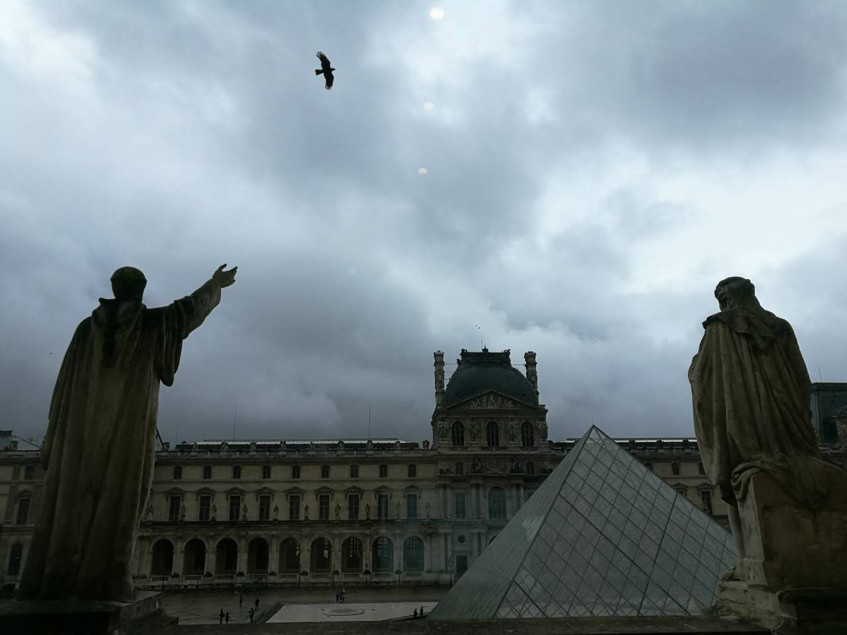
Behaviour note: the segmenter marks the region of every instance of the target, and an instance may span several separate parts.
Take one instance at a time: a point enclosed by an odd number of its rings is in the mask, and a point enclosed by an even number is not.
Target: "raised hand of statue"
[[[235,276],[237,272],[237,266],[228,271],[224,271],[224,268],[228,265],[223,264],[215,271],[212,277],[215,281],[219,283],[222,288],[230,286],[235,283]]]

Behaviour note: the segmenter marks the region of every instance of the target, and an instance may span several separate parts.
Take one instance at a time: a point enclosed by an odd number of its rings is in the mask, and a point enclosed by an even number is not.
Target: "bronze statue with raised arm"
[[[188,296],[160,308],[148,308],[141,302],[147,279],[138,268],[120,267],[110,279],[115,299],[100,299],[100,306],[77,327],[63,361],[52,396],[47,433],[42,449],[42,461],[47,473],[44,494],[18,594],[21,599],[83,599],[131,601],[133,596],[131,564],[135,539],[152,481],[159,385],[171,386],[179,364],[183,341],[220,302],[221,289],[234,284],[237,267],[227,271],[222,264],[205,284]]]

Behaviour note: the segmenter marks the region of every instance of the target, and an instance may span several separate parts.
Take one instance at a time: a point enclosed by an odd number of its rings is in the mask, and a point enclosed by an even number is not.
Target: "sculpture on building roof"
[[[705,471],[728,505],[729,518],[739,555],[738,562],[719,587],[719,602],[723,607],[767,625],[778,622],[797,610],[784,607],[792,601],[778,594],[788,589],[847,588],[847,553],[843,546],[843,527],[847,526],[847,473],[822,459],[812,425],[810,409],[811,382],[793,330],[788,322],[763,309],[756,298],[754,285],[747,278],[731,277],[720,282],[714,292],[721,310],[704,321],[705,333],[689,369],[696,435]]]
[[[136,532],[146,505],[152,478],[159,384],[172,385],[179,365],[183,341],[220,302],[221,289],[234,284],[236,268],[224,272],[224,264],[196,292],[165,307],[149,309],[141,302],[147,279],[140,270],[130,267],[119,268],[110,279],[115,299],[100,299],[100,306],[77,327],[63,361],[52,396],[41,460],[47,472],[42,504],[18,593],[20,599],[88,599],[130,601],[133,597],[131,562]]]

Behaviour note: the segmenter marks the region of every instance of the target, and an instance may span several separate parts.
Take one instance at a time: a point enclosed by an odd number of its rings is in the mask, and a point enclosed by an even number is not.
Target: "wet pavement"
[[[265,589],[243,594],[243,602],[239,603],[239,592],[219,590],[164,592],[161,597],[161,606],[168,614],[179,618],[179,625],[218,624],[221,610],[230,614],[230,624],[250,624],[249,608],[255,608],[255,599],[259,600],[258,610],[254,614],[254,623],[264,623],[286,605],[322,605],[315,607],[301,607],[291,614],[299,615],[312,609],[318,615],[328,609],[354,604],[363,605],[390,603],[413,606],[421,603],[429,609],[448,592],[449,587],[421,587],[416,590],[406,587],[394,588],[365,588],[346,589],[347,595],[345,604],[336,603],[334,589],[301,590],[297,589]],[[396,612],[383,609],[376,612],[394,617]]]

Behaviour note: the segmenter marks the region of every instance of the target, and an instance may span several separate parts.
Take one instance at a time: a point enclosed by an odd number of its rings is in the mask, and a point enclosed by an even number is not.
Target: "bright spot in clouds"
[[[424,175],[428,174],[428,169],[424,167],[422,167],[417,169],[417,171],[419,175]]]
[[[438,7],[433,7],[429,12],[429,17],[433,20],[437,21],[442,19],[445,13],[443,8]]]
[[[424,103],[423,107],[425,111],[430,111],[434,110],[435,106],[434,102],[428,101]]]

